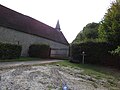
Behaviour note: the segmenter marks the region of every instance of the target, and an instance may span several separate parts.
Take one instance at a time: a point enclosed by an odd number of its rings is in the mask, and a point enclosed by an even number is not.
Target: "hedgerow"
[[[116,48],[113,44],[105,42],[85,42],[87,43],[72,44],[71,47],[71,57],[74,59],[71,61],[75,62],[73,61],[77,62],[75,61],[80,62],[82,62],[82,55],[81,55],[83,51],[84,51],[86,55],[85,56],[85,63],[98,64],[107,65],[116,64],[117,62],[114,58],[113,60],[114,56],[112,55],[110,55],[112,54],[108,52],[111,51],[115,49]]]
[[[19,58],[21,54],[22,47],[20,45],[10,44],[5,43],[7,44],[4,43],[0,43],[0,59],[10,59]]]

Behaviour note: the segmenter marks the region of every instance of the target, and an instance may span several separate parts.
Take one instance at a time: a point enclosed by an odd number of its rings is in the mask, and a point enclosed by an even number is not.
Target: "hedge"
[[[50,54],[50,46],[45,44],[34,44],[30,46],[29,49],[28,53],[30,57],[44,58],[49,58]]]
[[[22,47],[20,45],[10,44],[0,43],[0,59],[10,59],[19,58],[21,54]]]
[[[111,51],[115,49],[116,48],[113,44],[104,42],[85,42],[87,43],[73,44],[71,46],[71,57],[74,59],[71,61],[76,62],[82,62],[82,55],[81,55],[83,51],[84,51],[86,55],[85,58],[85,63],[97,64],[108,65],[112,65],[117,63],[117,62],[114,56],[109,53],[109,51]]]

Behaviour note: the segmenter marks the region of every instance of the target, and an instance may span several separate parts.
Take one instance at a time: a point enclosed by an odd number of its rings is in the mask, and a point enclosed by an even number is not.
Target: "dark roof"
[[[43,23],[28,16],[22,14],[10,9],[5,7],[1,5],[0,6],[0,26],[6,27],[8,28],[15,29],[15,30],[27,33],[39,36],[53,41],[67,45],[69,45],[67,41],[62,32],[58,31],[54,28],[47,25]]]

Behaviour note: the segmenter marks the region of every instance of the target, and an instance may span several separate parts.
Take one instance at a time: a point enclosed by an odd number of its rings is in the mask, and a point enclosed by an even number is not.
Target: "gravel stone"
[[[14,68],[7,70],[0,70],[0,90],[61,90],[62,87],[65,83],[68,86],[69,90],[109,90],[100,84],[96,83],[97,85],[97,89],[93,83],[99,81],[94,78],[90,76],[86,75],[84,75],[81,73],[85,70],[74,68],[68,67],[57,65],[46,65],[42,66],[22,66],[15,68]],[[104,83],[105,80],[100,82]]]

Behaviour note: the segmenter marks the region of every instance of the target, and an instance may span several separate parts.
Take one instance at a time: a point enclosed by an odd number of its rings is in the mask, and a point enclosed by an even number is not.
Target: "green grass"
[[[70,61],[61,61],[63,62],[59,62],[55,63],[57,64],[68,67],[76,68],[80,68],[84,69],[86,74],[88,74],[93,75],[91,74],[99,75],[107,75],[108,78],[109,74],[111,76],[120,77],[120,71],[119,70],[106,67],[94,65],[88,64],[83,64],[77,63],[79,64],[68,62]],[[103,76],[105,77],[107,76]]]
[[[19,57],[21,58],[13,59],[3,59],[5,60],[1,59],[3,60],[0,59],[0,62],[8,62],[21,61],[29,61],[38,60],[42,60],[40,58],[36,58],[26,57]]]
[[[75,68],[83,69],[85,71],[81,74],[86,75],[88,75],[100,80],[103,79],[107,79],[108,84],[109,83],[107,87],[110,87],[108,86],[112,87],[116,87],[118,81],[120,81],[120,71],[115,69],[113,69],[106,67],[94,65],[86,64],[79,64],[71,63],[68,61],[64,61],[63,62],[59,62],[55,63],[58,64],[62,66],[68,67]]]

